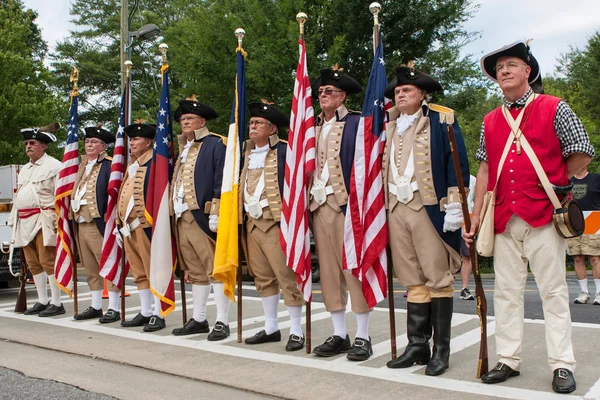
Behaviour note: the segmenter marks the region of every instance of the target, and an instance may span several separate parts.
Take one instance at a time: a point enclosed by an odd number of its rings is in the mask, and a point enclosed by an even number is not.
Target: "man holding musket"
[[[415,364],[426,364],[426,375],[442,375],[449,365],[452,314],[453,310],[454,280],[453,275],[460,267],[460,229],[463,223],[462,208],[458,191],[457,172],[454,168],[447,129],[450,124],[454,127],[462,175],[466,186],[469,181],[469,172],[467,154],[458,123],[452,110],[445,107],[427,103],[426,96],[444,89],[433,77],[415,69],[410,63],[396,68],[396,78],[386,87],[385,97],[394,98],[396,106],[389,112],[382,172],[387,192],[386,199],[389,233],[389,241],[395,273],[401,284],[408,288],[407,303],[407,334],[409,342],[403,354],[386,364],[391,368],[405,368]],[[432,336],[433,327],[433,356],[431,352],[429,341]]]
[[[368,331],[370,313],[370,309],[362,291],[362,284],[351,272],[342,270],[342,251],[343,247],[345,214],[350,184],[350,177],[354,158],[356,138],[360,115],[349,111],[344,104],[348,95],[361,92],[362,88],[353,78],[343,73],[341,68],[335,66],[331,69],[321,70],[320,76],[311,84],[313,92],[317,94],[321,112],[315,119],[316,149],[316,167],[310,192],[310,206],[313,233],[320,266],[320,276],[324,304],[331,315],[334,332],[323,344],[315,347],[314,352],[317,356],[330,357],[347,351],[347,358],[354,361],[365,361],[372,355],[372,347]],[[350,293],[352,308],[357,320],[357,332],[353,345],[346,331],[347,288]]]
[[[155,125],[146,124],[144,120],[139,120],[123,129],[129,138],[129,147],[132,161],[128,166],[121,187],[118,200],[117,220],[126,255],[131,267],[140,298],[141,310],[134,318],[120,323],[124,327],[133,327],[144,326],[143,331],[150,332],[161,330],[166,326],[165,320],[160,317],[160,300],[151,293],[149,280],[150,272],[151,240],[152,228],[146,217],[146,201],[150,168],[152,163],[153,143],[156,131]],[[151,308],[154,302],[154,314]]]
[[[182,134],[178,137],[179,147],[179,156],[175,166],[171,188],[171,196],[176,226],[176,235],[179,254],[179,260],[186,282],[192,283],[193,309],[193,317],[181,328],[174,329],[172,333],[177,336],[209,332],[209,324],[206,317],[206,307],[212,286],[214,293],[217,311],[216,323],[207,339],[211,341],[223,340],[229,336],[228,314],[231,301],[224,293],[224,284],[213,280],[212,276],[218,221],[218,215],[226,147],[222,136],[210,132],[206,126],[206,121],[217,118],[217,113],[209,106],[198,102],[195,95],[188,99],[180,101],[174,117],[181,124]]]
[[[496,351],[499,357],[497,366],[481,378],[484,383],[498,383],[520,374],[524,320],[524,301],[523,297],[528,265],[535,277],[543,303],[548,361],[553,374],[552,389],[559,393],[569,393],[577,389],[574,377],[575,362],[572,345],[568,289],[565,276],[565,257],[566,243],[552,224],[553,204],[540,184],[540,179],[533,165],[538,162],[527,154],[531,147],[551,184],[561,186],[569,184],[569,177],[589,163],[595,152],[580,121],[565,102],[552,96],[535,94],[529,84],[537,79],[540,69],[526,42],[516,42],[492,52],[482,58],[481,65],[485,74],[498,84],[504,95],[504,104],[486,115],[483,122],[480,145],[475,157],[480,161],[471,229],[463,234],[466,242],[471,244],[479,226],[485,192],[495,189],[494,236],[495,284],[494,307],[496,319]],[[501,158],[505,162],[498,173]]]
[[[25,311],[24,315],[33,315],[37,314],[42,317],[46,317],[64,314],[65,310],[61,301],[61,292],[54,275],[54,266],[56,254],[56,244],[57,240],[56,227],[57,215],[54,207],[56,183],[62,166],[61,162],[46,154],[47,145],[56,141],[57,137],[51,133],[60,129],[60,124],[54,124],[47,127],[22,129],[21,132],[25,140],[25,148],[29,161],[21,170],[18,176],[16,200],[10,216],[9,225],[13,226],[13,235],[12,240],[16,248],[23,248],[25,258],[34,280],[39,300],[30,308]],[[52,298],[48,302],[47,283],[49,282]]]
[[[285,168],[286,142],[280,141],[276,129],[289,127],[289,118],[272,104],[264,101],[251,103],[247,106],[250,110],[249,133],[250,139],[246,143],[245,161],[240,180],[240,215],[245,225],[247,247],[248,267],[250,272],[255,278],[256,288],[261,297],[265,318],[265,328],[253,336],[246,339],[245,343],[250,345],[282,341],[277,317],[281,287],[291,320],[290,334],[285,351],[294,351],[302,349],[305,341],[301,326],[302,305],[304,304],[303,293],[299,290],[294,271],[286,265],[286,258],[280,244],[280,222]]]
[[[87,282],[91,292],[92,303],[86,310],[74,316],[74,320],[83,320],[99,318],[99,322],[104,323],[116,322],[120,319],[119,304],[119,288],[111,282],[108,282],[109,305],[107,312],[103,315],[102,306],[102,295],[104,279],[99,275],[99,265],[105,228],[105,216],[108,200],[108,183],[110,178],[111,162],[112,158],[107,155],[106,150],[107,144],[115,142],[115,136],[98,124],[96,127],[85,127],[85,153],[82,157],[71,198],[72,217],[77,225],[77,235],[79,255],[87,276]]]

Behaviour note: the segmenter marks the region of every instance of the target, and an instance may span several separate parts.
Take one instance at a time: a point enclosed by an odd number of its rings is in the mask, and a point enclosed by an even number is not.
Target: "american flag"
[[[126,153],[125,144],[126,138],[124,134],[125,120],[125,111],[127,107],[126,88],[121,100],[121,107],[116,138],[113,157],[111,165],[111,171],[108,186],[108,201],[106,215],[106,225],[103,240],[102,251],[100,263],[100,275],[113,283],[120,288],[123,272],[126,276],[130,267],[127,262],[125,266],[125,271],[123,271],[122,259],[123,251],[122,242],[118,240],[115,232],[116,222],[116,216],[118,197],[126,166]]]
[[[164,317],[170,314],[175,308],[174,274],[176,259],[176,247],[171,228],[169,209],[169,185],[173,173],[174,159],[173,139],[168,77],[168,66],[164,65],[162,69],[163,75],[163,82],[157,121],[157,129],[154,143],[153,158],[151,163],[146,204],[146,209],[149,215],[148,219],[152,226],[151,256],[150,265],[150,281],[151,291],[161,300],[161,316]]]
[[[310,177],[315,168],[315,145],[314,114],[310,82],[308,73],[305,44],[302,38],[299,42],[299,60],[296,72],[296,76],[290,121],[286,160],[283,197],[280,239],[281,246],[286,255],[286,264],[296,272],[297,281],[306,301],[310,301],[312,294],[312,282],[310,244],[310,235],[308,225],[308,199],[307,190]]]
[[[72,95],[70,110],[69,122],[67,126],[67,139],[63,159],[63,164],[56,187],[55,196],[55,208],[58,215],[57,226],[57,245],[56,243],[57,254],[55,260],[55,278],[60,288],[71,296],[73,285],[72,281],[75,262],[73,251],[75,242],[69,221],[70,197],[72,193],[78,170],[79,164],[78,137],[78,91],[75,89]]]
[[[382,142],[385,137],[384,128],[385,111],[391,107],[391,103],[385,99],[384,93],[387,83],[380,32],[369,79],[356,139],[356,148],[351,177],[347,211],[345,220],[343,268],[351,271],[362,283],[362,290],[369,307],[373,307],[379,302],[386,298],[387,262],[386,247],[388,243],[388,233],[384,200],[384,188],[381,173]]]

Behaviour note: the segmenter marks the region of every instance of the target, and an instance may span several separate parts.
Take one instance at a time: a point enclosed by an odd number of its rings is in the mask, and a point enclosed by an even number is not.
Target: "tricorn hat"
[[[414,68],[414,64],[412,61],[407,63],[407,65],[400,65],[396,70],[396,76],[387,86],[385,90],[385,97],[392,99],[394,98],[394,94],[396,86],[413,85],[429,93],[431,93],[444,90],[443,89],[442,85],[434,78]]]
[[[201,103],[197,101],[196,95],[192,95],[191,97],[184,100],[179,101],[179,106],[176,110],[174,115],[174,119],[178,122],[183,114],[193,114],[198,115],[208,120],[214,119],[218,117],[217,113],[214,109],[207,105]]]
[[[42,127],[38,128],[26,128],[21,130],[21,134],[22,134],[25,140],[34,139],[47,144],[58,141],[57,140],[56,136],[51,133],[58,131],[61,126],[59,122]]]
[[[156,125],[152,124],[146,124],[144,120],[136,120],[134,123],[124,128],[125,133],[131,138],[136,137],[142,137],[152,139],[154,139],[156,132]]]
[[[538,62],[532,54],[529,46],[529,42],[518,41],[502,47],[482,57],[481,62],[481,67],[485,75],[489,77],[492,81],[497,81],[497,75],[495,69],[497,61],[500,57],[513,56],[521,59],[532,69],[529,78],[529,83],[535,82],[540,73],[540,70]]]
[[[313,95],[317,95],[318,90],[321,86],[332,85],[344,91],[349,95],[361,92],[363,90],[359,83],[353,78],[348,75],[343,73],[343,69],[336,64],[329,69],[324,69],[320,71],[320,76],[314,80],[311,86]]]
[[[289,127],[290,122],[288,116],[272,104],[262,98],[261,102],[257,102],[249,103],[248,106],[250,113],[252,117],[261,117],[266,119],[278,127]]]
[[[102,124],[98,124],[97,126],[93,126],[84,128],[85,134],[85,138],[97,138],[101,140],[107,144],[115,142],[115,135],[106,129],[102,128]]]

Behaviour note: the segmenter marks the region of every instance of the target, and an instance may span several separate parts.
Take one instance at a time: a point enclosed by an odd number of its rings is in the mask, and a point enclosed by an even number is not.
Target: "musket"
[[[15,240],[11,239],[8,249],[8,265],[11,275],[19,278],[20,286],[14,312],[17,313],[23,313],[27,308],[27,299],[25,286],[27,277],[27,266],[26,264],[23,250],[19,249],[20,252],[21,270],[18,274],[13,271],[13,262],[14,246]],[[12,232],[13,238],[16,228],[16,222],[13,221]],[[0,245],[0,252],[5,253],[3,245]],[[15,208],[12,212],[16,212]]]
[[[305,315],[306,323],[306,335],[305,339],[306,353],[310,355],[311,351],[312,325],[311,322],[311,300],[309,299],[306,303],[306,317]],[[307,18],[307,14],[303,12],[299,12],[296,16],[296,19],[299,25],[299,40],[304,41],[304,28]],[[311,277],[312,280],[312,274]]]
[[[488,372],[488,358],[487,335],[487,302],[484,291],[479,267],[478,254],[475,248],[475,242],[469,247],[469,251],[473,267],[473,272],[475,284],[477,305],[477,311],[480,322],[480,331],[481,335],[477,371],[477,378],[481,378],[481,376]],[[451,149],[454,168],[457,180],[466,232],[470,232],[471,228],[471,221],[467,201],[465,186],[461,171],[461,167],[459,157],[453,126],[449,122],[447,128]]]

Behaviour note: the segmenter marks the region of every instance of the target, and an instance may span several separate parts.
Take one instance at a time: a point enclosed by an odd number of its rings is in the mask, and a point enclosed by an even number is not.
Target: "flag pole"
[[[394,286],[394,272],[389,243],[386,247],[388,267],[387,271],[389,320],[390,326],[390,336],[391,356],[392,360],[397,357],[396,338],[395,315]],[[380,4],[376,2],[370,4],[369,9],[372,14],[374,19],[373,38],[373,49],[374,55],[379,44],[379,40],[380,26],[378,14],[380,13],[382,8]]]
[[[242,288],[242,272],[243,272],[241,260],[241,255],[238,251],[237,283],[237,295],[238,299],[237,306],[237,342],[240,343],[242,342],[242,297],[243,293]],[[238,28],[234,33],[238,41],[238,48],[242,50],[242,43],[245,36],[245,32],[243,28]],[[238,234],[238,242],[239,240],[238,249],[242,239],[241,235]],[[246,122],[244,121],[238,121],[238,124]],[[248,258],[246,258],[246,262],[248,262]],[[236,173],[240,173],[237,170]]]
[[[130,95],[130,73],[133,63],[129,60],[124,62],[126,70],[125,87],[125,105],[123,109],[124,115],[124,125],[128,126],[130,117],[129,113]],[[121,254],[121,287],[120,291],[121,301],[121,321],[125,321],[125,297],[126,268],[125,247],[123,242],[123,248]],[[124,157],[128,159],[128,143],[126,133],[123,133],[124,137]]]
[[[73,233],[73,240],[76,245],[77,255],[73,257],[73,266],[72,277],[73,285],[74,311],[74,315],[78,315],[78,277],[77,270],[78,272],[77,256],[81,256],[80,246],[78,234],[78,223],[74,220],[70,221],[71,226],[71,230]],[[73,87],[71,97],[71,101],[73,97],[78,95],[78,82],[79,72],[77,68],[74,66],[70,75],[70,82],[73,82]],[[76,188],[73,189],[77,190]]]
[[[306,353],[309,354],[311,353],[311,338],[312,334],[311,317],[311,300],[309,299],[306,303],[306,339],[305,343],[306,347]],[[296,19],[299,25],[299,40],[304,41],[304,26],[307,19],[307,14],[303,12],[299,12],[296,16]]]

